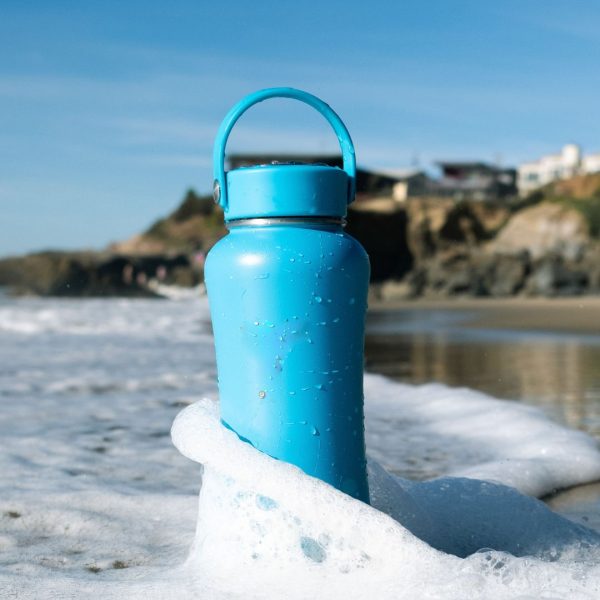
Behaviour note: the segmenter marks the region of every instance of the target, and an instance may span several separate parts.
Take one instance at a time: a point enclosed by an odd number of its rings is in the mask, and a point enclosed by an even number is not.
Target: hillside
[[[585,175],[579,175],[569,179],[555,182],[531,194],[524,202],[529,205],[545,201],[558,203],[568,208],[572,208],[582,214],[588,226],[590,235],[596,238],[600,238],[600,173]]]
[[[222,212],[219,207],[215,205],[212,196],[200,196],[191,188],[186,194],[181,203],[170,215],[155,222],[144,232],[125,241],[112,244],[109,248],[110,252],[118,254],[135,255],[148,255],[182,253],[189,254],[200,251],[206,253],[214,243],[227,232],[224,226]]]

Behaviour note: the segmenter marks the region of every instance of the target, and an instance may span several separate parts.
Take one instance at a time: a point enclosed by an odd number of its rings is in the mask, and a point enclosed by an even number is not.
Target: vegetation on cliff
[[[212,196],[200,196],[191,188],[185,195],[181,203],[170,215],[155,222],[144,232],[126,241],[110,245],[110,250],[114,253],[140,255],[206,252],[226,233],[221,209],[214,202]]]
[[[586,222],[591,236],[595,238],[600,238],[600,172],[595,174],[581,175],[568,179],[555,182],[531,194],[525,201],[526,205],[537,204],[544,201],[556,203],[575,210],[582,214]]]

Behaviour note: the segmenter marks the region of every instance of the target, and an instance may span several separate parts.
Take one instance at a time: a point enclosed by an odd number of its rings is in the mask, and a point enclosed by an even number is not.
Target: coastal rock
[[[185,255],[166,256],[115,256],[108,254],[68,252],[44,252],[20,257],[0,260],[0,286],[10,287],[12,293],[45,296],[88,297],[106,296],[157,297],[149,283],[154,280],[164,284],[193,286],[201,281],[201,265],[195,263],[193,259]]]
[[[589,227],[583,215],[578,211],[557,202],[542,202],[539,204],[522,210],[515,214],[492,242],[488,246],[488,252],[504,254],[517,254],[526,250],[534,261],[549,255],[560,255],[569,260],[575,260],[581,256],[590,242]]]
[[[411,281],[409,281],[407,277],[402,280],[389,280],[385,282],[377,289],[377,293],[374,299],[386,302],[391,302],[404,300],[415,297],[420,294],[415,294],[414,288]]]
[[[545,256],[534,264],[532,274],[528,281],[526,292],[531,295],[540,295],[549,297],[556,296],[570,296],[584,294],[589,284],[589,274],[581,264],[573,264],[566,261],[562,255]]]
[[[346,232],[359,241],[363,246],[369,255],[371,264],[371,282],[379,282],[389,279],[398,279],[405,275],[413,266],[413,259],[407,243],[407,212],[395,203],[390,210],[380,211],[370,210],[367,202],[363,202],[363,208],[349,210]]]
[[[513,255],[493,255],[476,248],[472,249],[464,246],[444,252],[429,260],[425,261],[408,275],[403,282],[410,288],[408,296],[413,297],[422,295],[440,297],[459,295],[505,297],[517,294],[523,289],[531,268],[528,253]]]
[[[425,260],[440,252],[457,245],[475,246],[483,241],[491,238],[496,230],[506,221],[510,210],[503,204],[493,203],[462,202],[458,203],[451,199],[443,198],[416,198],[407,202],[408,229],[407,238],[409,248],[416,262]]]
[[[592,256],[588,257],[584,264],[585,264],[585,268],[588,275],[588,279],[589,291],[592,293],[600,293],[600,249],[596,249]]]
[[[522,252],[514,255],[500,254],[492,256],[487,256],[487,261],[488,268],[485,274],[485,295],[489,295],[495,297],[506,297],[514,295],[518,293],[523,289],[527,277],[530,271],[530,260],[528,252]]]

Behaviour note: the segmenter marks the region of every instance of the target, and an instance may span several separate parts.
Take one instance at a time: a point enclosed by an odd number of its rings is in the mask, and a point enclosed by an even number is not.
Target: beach
[[[548,343],[547,333],[463,327],[473,311],[412,306],[369,316],[365,383],[366,435],[373,506],[364,505],[243,443],[219,424],[213,343],[206,297],[189,297],[171,301],[119,299],[94,300],[0,298],[0,434],[4,451],[0,456],[0,589],[6,597],[185,599],[292,597],[359,598],[366,585],[380,598],[463,598],[467,589],[471,598],[539,597],[561,589],[560,597],[587,598],[600,591],[598,511],[594,493],[600,474],[600,454],[593,438],[569,426],[570,404],[538,368],[530,388],[514,387],[525,395],[495,397],[481,388],[496,378],[498,351],[506,358],[521,346],[521,358]],[[573,371],[581,406],[588,406],[586,431],[592,432],[596,374],[582,380],[580,371]],[[552,334],[549,348],[576,346],[585,354],[596,347],[586,334]],[[550,504],[572,520],[563,519],[535,499],[565,488],[577,496],[574,502],[556,495]],[[488,352],[486,368],[467,369],[461,360]],[[543,380],[555,403],[534,395],[535,383]],[[555,364],[561,364],[561,351],[551,350]],[[383,332],[385,351],[376,346]]]
[[[445,311],[457,313],[465,317],[460,324],[464,327],[475,329],[484,329],[517,330],[588,335],[600,335],[600,296],[582,296],[565,298],[530,298],[516,297],[501,299],[460,298],[449,300],[439,300],[421,299],[398,302],[371,302],[369,311],[372,316],[401,311]]]

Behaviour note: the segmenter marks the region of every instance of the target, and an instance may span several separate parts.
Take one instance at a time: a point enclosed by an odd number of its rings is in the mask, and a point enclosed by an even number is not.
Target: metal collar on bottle
[[[254,218],[234,219],[226,222],[227,228],[232,228],[244,226],[262,226],[285,225],[301,226],[304,225],[334,225],[344,227],[346,224],[346,219],[338,217],[314,217],[300,216],[298,217],[283,217],[261,218]]]

